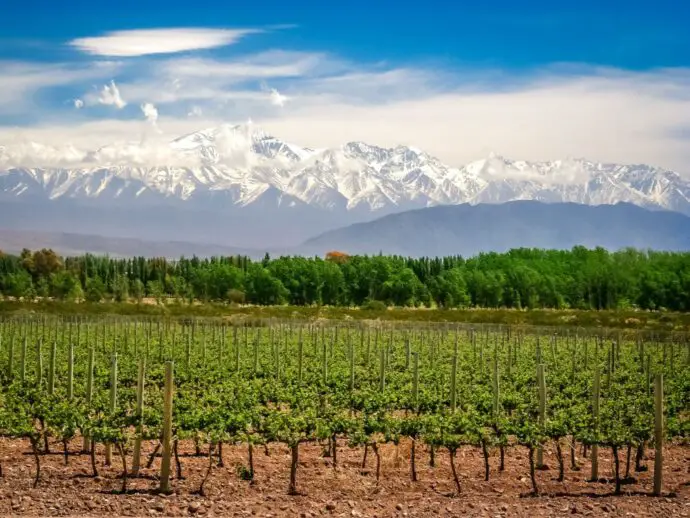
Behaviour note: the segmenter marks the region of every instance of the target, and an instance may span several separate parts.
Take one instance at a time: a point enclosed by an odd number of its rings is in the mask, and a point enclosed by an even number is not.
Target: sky
[[[354,0],[328,3],[265,0],[251,5],[216,1],[120,1],[115,4],[78,0],[65,4],[42,0],[4,0],[0,22],[0,159],[19,165],[69,165],[80,160],[77,149],[96,149],[116,145],[119,160],[156,164],[167,160],[167,141],[218,124],[252,123],[286,141],[315,148],[337,146],[356,139],[380,146],[415,145],[456,167],[494,152],[516,159],[545,160],[582,157],[605,162],[646,163],[690,174],[690,4],[680,1],[598,0],[455,2],[429,0],[423,3]]]

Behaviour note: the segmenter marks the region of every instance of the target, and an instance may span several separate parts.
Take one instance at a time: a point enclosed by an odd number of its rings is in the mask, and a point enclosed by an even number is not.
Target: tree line
[[[266,305],[324,305],[380,308],[387,306],[458,308],[470,307],[493,308],[659,309],[690,311],[690,253],[625,250],[614,252],[576,247],[570,250],[517,249],[502,253],[483,253],[474,257],[410,258],[395,256],[351,256],[330,253],[325,259],[315,257],[266,257],[258,262],[245,256],[201,258],[196,257],[173,260],[140,257],[124,259],[90,255],[63,257],[48,249],[34,251],[23,250],[20,255],[0,254],[0,296],[25,299],[44,298],[98,302],[103,300],[140,301],[147,297],[162,301],[173,298],[181,302],[195,301]]]

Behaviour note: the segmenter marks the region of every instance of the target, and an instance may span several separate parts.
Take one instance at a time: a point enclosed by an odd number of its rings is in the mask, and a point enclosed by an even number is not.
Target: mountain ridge
[[[623,201],[647,208],[671,210],[690,215],[690,182],[674,171],[645,165],[623,165],[576,159],[535,162],[507,159],[495,153],[460,167],[452,167],[420,149],[403,145],[387,148],[356,141],[334,148],[318,149],[298,146],[275,137],[254,126],[225,124],[156,144],[148,141],[117,143],[91,151],[68,146],[64,150],[34,143],[0,147],[0,218],[11,218],[13,228],[39,230],[44,223],[52,230],[91,234],[101,231],[85,220],[84,209],[94,221],[105,216],[96,213],[96,207],[140,231],[135,237],[149,239],[163,233],[162,239],[196,240],[197,229],[206,226],[209,234],[225,245],[247,248],[294,245],[321,232],[395,213],[431,206],[492,203],[497,204],[520,200],[607,206]],[[188,225],[174,229],[155,221],[158,209],[167,217],[188,214]],[[31,227],[9,212],[10,205],[29,214]],[[41,161],[54,163],[52,167],[36,167]]]
[[[370,222],[360,223],[327,232],[304,242],[301,247],[303,253],[335,249],[351,254],[378,254],[410,256],[445,256],[454,255],[473,256],[483,252],[502,252],[515,248],[536,248],[569,249],[575,246],[600,247],[612,250],[628,248],[664,250],[690,250],[690,217],[675,212],[662,210],[654,211],[623,202],[613,205],[590,206],[572,203],[545,203],[528,200],[521,200],[500,204],[457,205],[425,208],[385,216]]]

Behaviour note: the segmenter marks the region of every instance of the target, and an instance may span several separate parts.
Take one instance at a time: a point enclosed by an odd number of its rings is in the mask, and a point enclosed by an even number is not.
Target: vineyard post
[[[546,396],[546,386],[545,382],[544,365],[540,363],[537,368],[537,376],[539,396],[539,413],[538,422],[542,431],[545,424]],[[543,467],[543,449],[540,444],[537,449],[537,468],[540,469]]]
[[[645,379],[646,391],[648,396],[651,395],[651,354],[648,354],[646,360],[646,366]]]
[[[406,357],[405,370],[408,371],[410,367],[411,353],[411,347],[410,342],[409,335],[406,334],[405,339],[405,351]]]
[[[655,422],[654,430],[655,446],[654,477],[654,481],[653,494],[660,497],[662,489],[663,465],[664,422],[664,404],[663,373],[659,373],[655,375],[654,392],[654,400]]]
[[[367,345],[366,349],[365,362],[367,370],[369,372],[370,364],[371,342],[371,331],[369,328],[367,331]]]
[[[455,413],[457,406],[457,373],[458,357],[456,353],[452,358],[451,375],[451,395],[450,393],[451,412]]]
[[[238,374],[240,370],[240,346],[238,338],[238,331],[235,325],[233,332],[233,341],[235,353],[235,370]]]
[[[54,340],[51,344],[48,379],[48,394],[52,395],[54,394],[55,384],[56,360],[57,344]]]
[[[328,359],[327,354],[328,350],[327,348],[327,344],[324,339],[322,342],[322,377],[324,385],[327,383],[328,375]]]
[[[303,375],[303,339],[300,337],[298,344],[298,382],[301,386]]]
[[[168,360],[165,364],[164,399],[163,419],[162,460],[160,474],[160,482],[159,491],[162,493],[170,493],[170,474],[172,443],[172,424],[173,402],[173,362]]]
[[[612,349],[613,348],[609,347],[607,359],[606,380],[606,390],[610,390],[611,385],[612,371],[612,366],[613,358]]]
[[[110,391],[109,408],[112,413],[116,410],[117,396],[117,372],[118,366],[117,353],[113,353],[111,363],[110,386]],[[105,445],[105,463],[109,466],[112,460],[112,444],[108,442]]]
[[[36,344],[36,372],[37,384],[38,386],[42,385],[43,377],[43,373],[42,350],[42,338],[39,338]]]
[[[484,340],[480,341],[479,353],[480,371],[480,376],[483,377],[484,371]]]
[[[22,383],[25,381],[26,375],[26,366],[27,344],[27,339],[26,335],[23,339],[20,354],[20,379]]]
[[[14,334],[13,332],[9,340],[8,353],[8,363],[7,374],[9,379],[11,380],[13,376],[14,354]]]
[[[253,369],[255,377],[258,373],[259,367],[259,348],[260,332],[260,328],[258,328],[255,334],[255,338],[253,342]]]
[[[576,367],[577,355],[577,342],[576,339],[572,347],[572,363],[571,382],[574,383],[575,381],[577,366]]]
[[[204,324],[202,327],[201,335],[202,337],[202,362],[205,366],[206,356],[206,348],[207,350],[206,341],[206,336],[207,326]]]
[[[221,324],[221,341],[218,353],[218,361],[219,365],[221,365],[223,360],[223,354],[226,343],[226,334],[227,332],[225,324]]]
[[[187,369],[189,369],[190,365],[191,349],[191,333],[188,332],[187,335],[186,347],[185,358],[185,364]]]
[[[93,391],[93,381],[95,362],[95,346],[92,344],[89,350],[88,365],[87,377],[86,392],[86,400],[87,408],[90,404],[92,399]],[[84,453],[89,451],[90,442],[88,437],[85,433],[83,439],[83,444],[82,449]]]
[[[74,373],[74,345],[71,340],[68,345],[68,374],[67,397],[69,401],[73,399]]]
[[[137,476],[140,468],[141,450],[143,427],[143,411],[145,383],[145,376],[146,362],[145,357],[139,360],[137,384],[136,404],[137,432],[134,446],[132,468],[132,472],[133,476]]]
[[[133,338],[134,358],[138,357],[138,321],[135,321],[134,323],[133,336],[134,334]]]
[[[384,346],[380,350],[380,391],[383,395],[385,388],[385,378],[386,356],[386,351]]]
[[[597,364],[594,371],[593,391],[592,410],[594,421],[594,431],[598,436],[599,421],[600,393],[600,369]],[[594,481],[598,480],[598,445],[596,441],[599,438],[597,437],[591,448],[591,475],[590,479]]]
[[[494,356],[493,375],[493,409],[494,417],[497,418],[499,413],[500,399],[500,383],[498,359],[498,352],[497,350]],[[543,380],[543,371],[542,373],[542,382]],[[540,389],[541,392],[541,386]]]
[[[354,391],[355,383],[355,354],[356,354],[354,342],[350,340],[350,367],[349,388],[351,392]]]
[[[413,399],[415,411],[418,411],[419,407],[419,352],[414,352],[413,355]]]

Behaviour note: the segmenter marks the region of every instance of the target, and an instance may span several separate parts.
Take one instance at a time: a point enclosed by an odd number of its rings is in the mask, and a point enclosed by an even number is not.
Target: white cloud
[[[111,75],[119,69],[120,63],[109,61],[99,61],[82,64],[56,63],[40,63],[0,60],[0,116],[8,114],[37,113],[45,113],[45,110],[38,108],[42,101],[40,94],[43,90],[83,84],[83,82]]]
[[[155,125],[158,119],[158,110],[153,104],[149,103],[143,103],[140,107],[147,121]]]
[[[140,108],[145,118],[150,125],[155,131],[160,132],[157,123],[159,115],[158,110],[153,103],[145,103],[140,106]]]
[[[84,107],[84,101],[80,99],[74,99],[73,102],[73,104],[76,109],[80,109]]]
[[[274,106],[283,107],[289,99],[286,95],[282,95],[277,89],[273,88],[270,91],[270,101]]]
[[[130,57],[157,54],[164,54],[203,49],[207,49],[231,45],[247,35],[262,31],[255,29],[220,29],[198,28],[163,28],[159,29],[116,31],[107,33],[102,36],[81,38],[70,41],[69,45],[87,54],[103,56]]]
[[[122,97],[116,84],[113,79],[109,84],[104,85],[100,91],[98,97],[98,103],[103,105],[114,106],[118,109],[124,108],[127,104]]]
[[[149,104],[166,114],[155,119],[166,132],[154,137],[160,146],[151,151],[152,143],[147,141],[147,151],[118,155],[122,161],[133,155],[133,164],[164,159],[176,163],[188,159],[166,154],[166,142],[181,135],[225,122],[243,122],[249,117],[281,139],[311,147],[332,147],[356,139],[383,146],[414,145],[454,166],[487,156],[492,149],[512,159],[538,160],[577,157],[624,163],[647,163],[690,173],[690,134],[687,130],[690,117],[690,69],[664,69],[640,72],[569,65],[518,73],[496,70],[457,70],[416,67],[391,68],[380,64],[349,63],[324,54],[273,51],[221,60],[176,57],[98,66],[41,65],[14,67],[8,76],[0,75],[0,116],[10,110],[42,115],[41,125],[24,127],[26,137],[63,149],[71,145],[81,149],[97,149],[117,141],[127,141],[151,127],[139,121],[84,121],[82,116],[71,119],[53,107],[40,104],[42,89],[89,82],[95,77],[99,83],[116,76],[118,82],[79,97],[88,107],[101,103],[123,108],[125,100],[140,107]],[[0,144],[16,131],[0,127]],[[131,116],[126,109],[117,118]],[[85,116],[99,116],[96,109]]]

